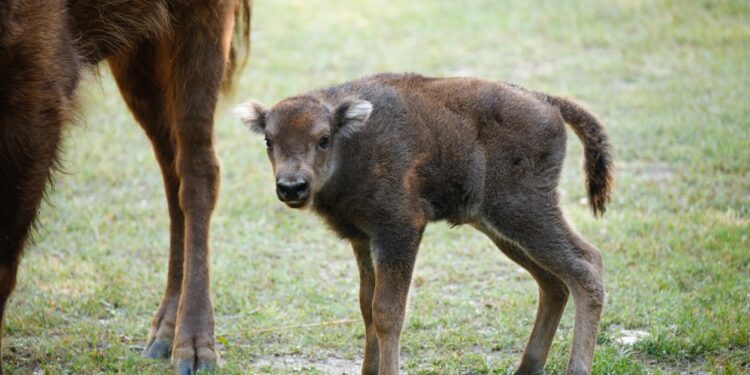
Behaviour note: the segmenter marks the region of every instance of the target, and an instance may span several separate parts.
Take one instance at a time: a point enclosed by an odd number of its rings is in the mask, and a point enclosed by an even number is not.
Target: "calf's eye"
[[[271,149],[272,148],[272,144],[270,140],[266,138],[265,141],[265,142],[267,149]]]
[[[329,138],[328,136],[324,136],[319,140],[318,145],[321,149],[325,149],[329,146],[330,142]]]

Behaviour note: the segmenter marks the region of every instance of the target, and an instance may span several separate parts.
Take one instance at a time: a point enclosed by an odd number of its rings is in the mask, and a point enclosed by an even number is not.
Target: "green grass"
[[[572,136],[561,188],[565,212],[575,227],[604,253],[607,297],[593,368],[599,374],[684,373],[742,374],[750,371],[750,240],[750,4],[746,1],[503,1],[494,0],[409,2],[296,0],[284,2],[258,1],[254,10],[252,60],[236,84],[236,95],[224,99],[217,113],[216,140],[222,167],[222,192],[212,225],[212,291],[222,363],[218,373],[295,373],[357,372],[363,349],[363,330],[358,312],[356,267],[348,244],[334,238],[312,214],[291,211],[276,201],[271,173],[260,138],[249,133],[229,113],[234,104],[251,97],[269,104],[289,95],[381,71],[414,71],[431,75],[470,75],[518,83],[526,87],[579,98],[607,123],[617,157],[617,189],[604,219],[596,221],[580,201],[585,195],[580,169],[581,147]],[[105,70],[102,79],[89,78],[83,88],[84,123],[71,127],[65,145],[65,168],[41,213],[41,229],[26,254],[6,318],[2,359],[12,374],[166,373],[169,361],[150,361],[139,356],[165,283],[168,221],[159,172],[148,142],[124,106]],[[411,374],[509,374],[518,362],[536,310],[535,282],[473,229],[435,224],[426,231],[414,278],[402,346],[404,370]],[[547,368],[549,373],[563,373],[572,334],[572,303],[561,323]],[[647,331],[651,335],[630,347],[616,342],[623,328]],[[284,329],[280,328],[354,318],[353,323]]]

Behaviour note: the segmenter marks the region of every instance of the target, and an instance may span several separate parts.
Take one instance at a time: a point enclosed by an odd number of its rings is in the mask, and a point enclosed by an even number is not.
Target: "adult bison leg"
[[[38,210],[56,153],[61,131],[61,121],[55,124],[45,123],[11,123],[6,116],[0,119],[0,166],[0,237],[0,327],[8,298],[15,287],[17,269],[23,248]],[[41,125],[42,129],[34,128]],[[0,374],[2,374],[2,369],[0,364]]]
[[[161,169],[170,218],[170,246],[167,281],[163,299],[153,318],[148,340],[143,355],[149,358],[168,358],[171,352],[175,329],[178,304],[183,276],[185,221],[184,215],[179,203],[178,195],[180,184],[175,165],[176,155],[176,143],[171,131],[172,126],[167,109],[167,100],[165,96],[165,85],[157,72],[158,51],[154,43],[149,41],[141,44],[133,50],[109,59],[110,66],[124,99],[137,120],[144,129],[152,144],[156,158]]]
[[[219,357],[215,348],[213,310],[209,290],[209,223],[219,190],[219,163],[213,147],[213,115],[228,56],[234,19],[234,3],[227,1],[195,2],[190,6],[175,11],[173,37],[166,45],[170,52],[163,64],[169,67],[169,88],[167,92],[171,96],[174,119],[173,133],[177,144],[176,163],[177,173],[180,179],[179,202],[185,216],[185,247],[182,284],[177,314],[175,338],[173,342],[172,361],[179,374],[191,374],[197,370],[212,367]]]
[[[78,81],[79,64],[71,45],[70,35],[64,27],[66,18],[64,6],[56,2],[24,1],[0,5],[0,89],[0,328],[9,297],[15,287],[17,270],[24,246],[29,236],[57,155],[64,123],[70,116],[73,95]]]
[[[62,121],[58,119],[33,119],[38,121],[12,123],[12,118],[4,117],[0,120],[0,163],[0,235],[0,324],[1,324],[8,298],[15,286],[16,274],[24,244],[29,236],[32,225],[38,211],[57,152],[62,128]]]

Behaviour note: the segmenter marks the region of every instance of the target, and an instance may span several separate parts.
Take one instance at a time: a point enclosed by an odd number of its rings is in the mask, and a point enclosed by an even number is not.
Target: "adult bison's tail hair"
[[[595,216],[601,216],[606,210],[606,205],[609,201],[615,182],[613,161],[608,138],[604,127],[593,114],[572,100],[540,93],[535,94],[559,109],[565,122],[569,124],[583,144],[584,148],[584,169],[586,180],[586,185],[589,201]]]
[[[230,52],[224,76],[223,88],[228,91],[231,87],[232,82],[236,75],[242,71],[248,61],[250,50],[250,39],[252,12],[252,0],[238,0],[238,5],[235,11],[235,29],[233,34]]]

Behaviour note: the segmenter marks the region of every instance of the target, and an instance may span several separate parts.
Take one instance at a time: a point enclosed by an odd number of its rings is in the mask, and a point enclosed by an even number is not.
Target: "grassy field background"
[[[579,98],[606,123],[616,151],[618,187],[605,218],[595,221],[584,202],[580,143],[571,135],[561,188],[565,212],[575,227],[604,253],[607,295],[593,370],[599,374],[684,373],[742,374],[750,371],[750,4],[746,1],[587,0],[575,1],[432,1],[298,0],[279,2],[258,0],[254,10],[252,60],[236,84],[236,95],[224,98],[217,112],[216,139],[222,166],[222,192],[212,225],[212,291],[222,366],[216,373],[358,373],[363,349],[363,329],[358,311],[356,266],[348,244],[332,237],[313,214],[290,211],[277,201],[262,139],[249,133],[231,116],[231,108],[250,96],[268,104],[296,93],[382,71],[412,71],[439,76],[468,75],[513,82],[529,88]],[[6,318],[2,358],[11,374],[167,373],[170,364],[140,358],[152,314],[158,304],[167,277],[168,219],[159,172],[147,139],[126,110],[105,68],[99,78],[91,76],[83,86],[83,122],[71,127],[65,144],[64,169],[41,213],[41,229],[26,255]],[[403,369],[408,374],[509,374],[518,363],[536,310],[536,286],[531,277],[497,251],[485,237],[469,228],[433,224],[425,234],[413,282],[402,345]],[[571,302],[558,332],[547,368],[548,373],[563,373],[573,326]],[[626,329],[647,332],[648,336],[629,346],[618,342]]]

